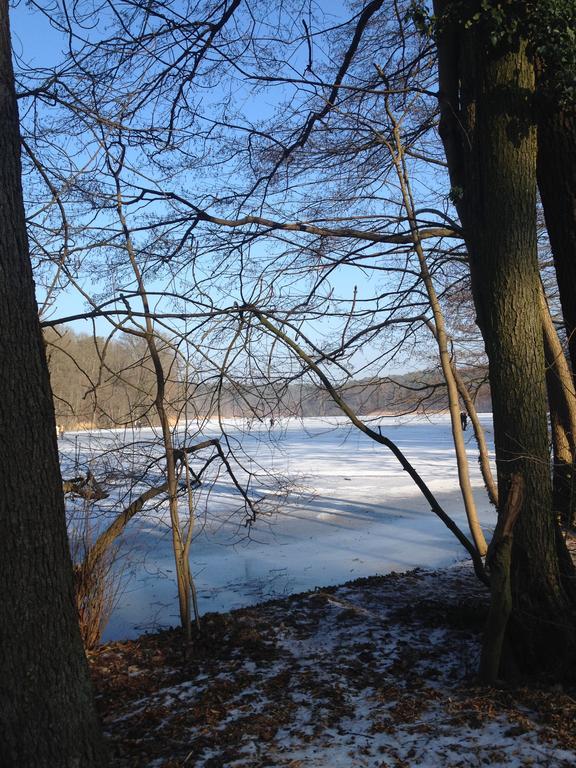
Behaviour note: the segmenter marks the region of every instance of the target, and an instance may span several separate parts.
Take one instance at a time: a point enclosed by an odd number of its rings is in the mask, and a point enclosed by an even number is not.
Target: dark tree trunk
[[[576,382],[576,167],[576,111],[573,106],[562,109],[544,98],[539,101],[538,120],[538,184],[553,256],[573,376]]]
[[[505,509],[513,475],[523,479],[525,491],[515,528],[511,563],[512,617],[508,633],[515,664],[525,672],[560,674],[565,670],[572,675],[576,635],[571,612],[572,606],[560,573],[557,531],[552,506],[546,406],[547,402],[542,326],[539,305],[539,275],[536,246],[536,132],[533,119],[534,71],[522,41],[499,49],[491,45],[489,32],[482,22],[466,30],[460,22],[442,26],[438,41],[442,117],[440,130],[449,166],[453,197],[459,212],[470,257],[473,298],[489,362],[500,511]],[[435,9],[440,15],[451,4],[448,0],[436,0]]]
[[[572,527],[576,513],[576,497],[573,477],[576,430],[576,400],[571,372],[549,311],[548,305],[542,288],[541,299],[546,365],[546,376],[552,438],[553,460],[553,511],[566,527]]]
[[[545,93],[540,93],[538,104],[538,160],[537,164],[538,184],[553,256],[572,373],[572,388],[576,386],[576,256],[576,109],[572,106],[561,107]],[[551,399],[550,408],[554,433],[554,461],[556,469],[554,479],[554,501],[565,525],[573,526],[575,522],[576,485],[573,448],[576,434],[567,427],[561,411],[558,415],[554,406],[558,399]],[[568,455],[567,444],[572,446],[571,462]]]
[[[559,383],[552,369],[548,367],[547,374],[547,383],[552,439],[553,463],[553,483],[552,504],[555,515],[562,521],[563,526],[569,528],[573,526],[576,516],[573,476],[573,451],[571,445],[570,434],[567,429],[565,415],[565,405],[563,401],[563,393],[560,388]]]
[[[2,469],[0,488],[0,762],[2,768],[90,768],[104,764],[102,743],[93,706],[87,666],[78,628],[73,592],[72,570],[66,532],[61,479],[58,462],[54,413],[30,266],[22,197],[18,114],[14,90],[7,0],[0,0],[0,355],[0,461]]]

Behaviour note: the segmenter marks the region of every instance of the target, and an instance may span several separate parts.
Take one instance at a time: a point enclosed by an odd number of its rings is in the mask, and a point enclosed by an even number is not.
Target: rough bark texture
[[[438,45],[442,116],[440,130],[449,166],[453,197],[459,212],[470,257],[473,296],[489,362],[500,511],[505,509],[513,475],[524,477],[525,495],[516,526],[511,560],[512,616],[509,633],[518,667],[528,672],[571,673],[575,642],[572,606],[561,577],[554,516],[552,512],[546,405],[545,365],[539,299],[539,276],[536,247],[536,132],[533,117],[534,71],[523,42],[498,48],[491,44],[488,30],[480,22],[467,30],[455,20],[439,32]],[[435,1],[436,12],[441,14],[451,2]]]
[[[480,667],[480,675],[488,683],[494,684],[499,676],[503,650],[508,622],[513,606],[510,574],[512,554],[513,530],[523,502],[524,486],[523,477],[516,475],[511,478],[510,490],[507,497],[507,506],[499,516],[497,527],[489,547],[486,564],[490,574],[492,600],[484,634]]]
[[[540,104],[538,127],[538,184],[553,256],[573,374],[576,380],[576,250],[576,111],[575,107],[562,109],[543,99]]]
[[[541,288],[540,295],[542,314],[544,343],[546,360],[546,376],[552,436],[553,458],[553,510],[567,528],[572,526],[576,517],[576,498],[574,482],[574,464],[576,429],[576,400],[571,372],[551,317],[543,288]]]
[[[2,471],[0,487],[0,649],[0,765],[5,768],[87,768],[104,764],[98,724],[92,705],[91,689],[74,606],[72,571],[65,525],[62,486],[58,462],[55,421],[29,259],[22,198],[18,115],[14,90],[7,1],[0,0],[0,451]]]

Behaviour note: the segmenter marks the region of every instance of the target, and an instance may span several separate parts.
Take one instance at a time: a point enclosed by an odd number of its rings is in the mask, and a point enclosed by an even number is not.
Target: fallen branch
[[[292,339],[288,335],[271,323],[269,319],[255,306],[246,305],[242,308],[246,311],[251,311],[261,324],[295,353],[320,380],[331,398],[348,418],[352,424],[374,441],[388,448],[398,460],[403,470],[407,472],[428,502],[434,514],[436,514],[454,535],[470,555],[477,578],[489,587],[489,580],[485,570],[482,558],[478,550],[441,506],[423,479],[396,444],[390,439],[369,427],[353,410],[343,398],[328,377],[311,357]]]
[[[63,494],[71,494],[92,501],[100,500],[108,498],[109,494],[100,485],[89,469],[86,476],[80,476],[67,480],[63,480]]]

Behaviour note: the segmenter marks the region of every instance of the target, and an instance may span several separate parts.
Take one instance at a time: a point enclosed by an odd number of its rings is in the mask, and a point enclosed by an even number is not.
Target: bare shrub
[[[103,633],[118,600],[122,584],[122,569],[117,566],[118,547],[110,547],[100,554],[91,555],[94,539],[94,505],[87,502],[84,506],[84,514],[75,518],[71,527],[70,540],[71,552],[74,564],[74,577],[75,597],[81,634],[86,650],[90,650],[99,645]]]

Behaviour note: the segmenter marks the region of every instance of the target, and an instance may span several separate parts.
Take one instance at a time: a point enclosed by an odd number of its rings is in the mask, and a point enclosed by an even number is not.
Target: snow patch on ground
[[[576,740],[573,727],[576,704],[567,694],[543,690],[497,690],[480,686],[475,679],[479,653],[479,633],[486,606],[486,594],[467,563],[436,572],[419,572],[369,579],[272,602],[224,616],[208,616],[203,632],[186,653],[181,636],[171,632],[101,649],[92,659],[105,726],[114,749],[114,768],[137,765],[161,768],[190,765],[196,768],[253,768],[279,766],[286,768],[512,768],[571,768],[576,762]],[[122,670],[136,657],[141,674],[127,682]],[[169,662],[166,674],[156,661]]]

